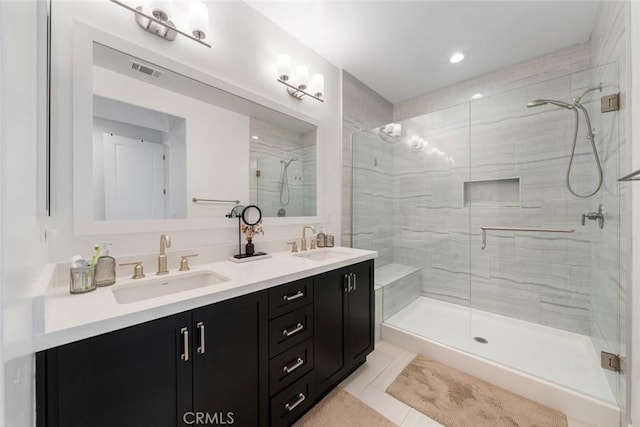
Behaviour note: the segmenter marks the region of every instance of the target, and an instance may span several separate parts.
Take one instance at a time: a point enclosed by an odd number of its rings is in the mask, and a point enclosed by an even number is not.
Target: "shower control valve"
[[[582,214],[582,224],[584,227],[586,220],[586,219],[593,220],[597,220],[599,228],[603,229],[604,225],[604,215],[605,211],[604,206],[600,204],[597,212],[591,212],[584,214]]]

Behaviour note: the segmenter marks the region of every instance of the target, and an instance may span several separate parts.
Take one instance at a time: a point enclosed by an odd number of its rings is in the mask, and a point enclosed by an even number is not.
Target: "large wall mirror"
[[[93,224],[93,229],[120,231],[112,224],[144,224],[144,229],[152,230],[154,222],[166,230],[168,220],[198,220],[201,227],[207,219],[223,219],[236,204],[259,205],[265,217],[317,217],[317,125],[277,111],[186,75],[183,67],[179,72],[157,62],[157,54],[146,58],[138,51],[133,54],[92,39],[89,47],[86,42],[76,41],[76,49],[90,55],[90,61],[74,61],[74,122],[88,116],[83,104],[90,104],[90,124],[74,125],[74,210],[84,224]],[[81,234],[90,233],[91,227],[75,227]]]

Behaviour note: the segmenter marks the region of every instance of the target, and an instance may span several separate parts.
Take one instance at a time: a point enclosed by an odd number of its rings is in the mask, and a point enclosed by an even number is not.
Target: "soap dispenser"
[[[320,248],[324,248],[326,245],[326,234],[324,231],[324,227],[322,227],[321,230],[321,232],[317,234],[317,247]]]
[[[116,281],[115,268],[116,262],[114,258],[108,255],[109,251],[108,246],[111,243],[104,243],[102,247],[103,253],[97,259],[95,266],[95,271],[93,277],[94,284],[98,287],[113,285]]]

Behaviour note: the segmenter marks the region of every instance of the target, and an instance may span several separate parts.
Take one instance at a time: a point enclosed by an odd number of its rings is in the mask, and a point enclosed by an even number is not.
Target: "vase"
[[[254,244],[253,244],[251,239],[247,239],[247,242],[245,246],[245,252],[247,256],[250,256],[254,255]]]

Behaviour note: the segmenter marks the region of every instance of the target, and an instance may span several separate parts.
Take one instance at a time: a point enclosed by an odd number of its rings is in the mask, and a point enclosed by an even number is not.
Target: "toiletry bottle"
[[[326,232],[325,234],[324,229],[322,226],[321,231],[321,232],[317,234],[317,247],[320,248],[324,248],[326,245]]]
[[[116,282],[115,267],[116,263],[114,258],[108,255],[109,251],[108,246],[111,243],[104,243],[102,247],[102,254],[97,259],[93,279],[95,286],[99,287],[112,285]]]

